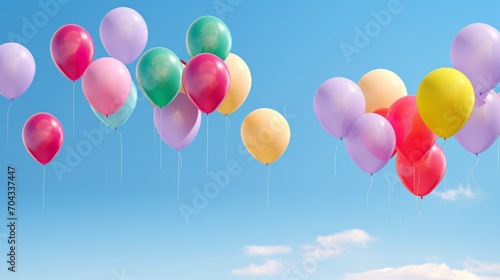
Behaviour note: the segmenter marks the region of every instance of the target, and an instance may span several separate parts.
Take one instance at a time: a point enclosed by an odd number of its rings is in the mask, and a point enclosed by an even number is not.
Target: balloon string
[[[106,130],[106,189],[110,188],[109,187],[109,127],[107,127]]]
[[[226,113],[225,118],[226,122],[226,126],[225,143],[225,159],[227,163],[228,151],[228,134],[230,130],[230,122],[228,117]]]
[[[75,141],[75,83],[73,80],[72,87],[72,128],[73,140],[73,144]]]
[[[180,150],[176,150],[178,151],[178,173],[177,192],[177,199],[179,202],[180,198],[180,176],[182,165],[182,158]]]
[[[336,172],[337,168],[336,167],[338,147],[340,142],[337,142],[335,149],[334,156],[334,163],[333,161],[334,165],[333,167],[334,171],[333,169],[334,179],[333,177],[334,181],[334,187],[335,185]]]
[[[42,192],[42,208],[44,211],[44,207],[45,193],[45,183],[46,167],[47,166],[43,165],[43,175]]]
[[[6,135],[7,139],[6,139],[8,143],[9,137],[9,121],[10,109],[15,100],[13,98],[7,109],[6,124]]]
[[[388,200],[388,212],[389,226],[391,223],[391,205],[390,188],[390,183],[388,177],[386,177],[387,184]]]
[[[160,147],[160,170],[162,170],[162,145],[161,136],[159,141]],[[162,117],[161,108],[160,110],[160,134],[163,133],[162,128]]]
[[[424,211],[423,205],[424,207],[423,199],[421,199],[420,222],[420,243],[419,247],[420,251],[420,256],[422,259],[422,255],[423,239],[423,209]]]
[[[153,123],[153,143],[156,144],[156,128],[154,122]]]
[[[367,189],[366,202],[366,206],[368,206],[369,196],[370,191],[373,183],[373,174],[369,175],[371,176],[370,184],[368,190]]]
[[[122,135],[120,131],[116,128],[115,129],[119,136],[120,146],[120,182],[122,185],[123,181],[122,179],[123,171],[123,146]]]
[[[401,198],[400,200],[401,186],[402,188],[401,184],[399,184],[398,193],[398,210],[399,224],[399,228],[400,238],[402,234],[402,227],[401,210]]]
[[[478,185],[476,180],[474,176],[475,169],[479,161],[479,158],[477,154],[476,155],[476,160],[472,168],[469,172],[468,177],[468,189],[470,189],[470,179],[471,177],[473,181],[476,189],[478,188]]]
[[[270,188],[270,182],[271,172],[270,167],[267,163],[267,209],[269,209],[269,204]]]
[[[209,159],[208,161],[209,153],[209,139],[208,135],[209,127],[209,121],[208,114],[206,114],[206,119],[207,123],[206,128],[206,174],[208,174],[209,164]]]
[[[447,153],[447,143],[445,139],[444,142],[444,153],[446,159]],[[444,175],[445,181],[445,192],[447,192],[447,174],[446,170]],[[446,199],[445,202],[446,204]]]

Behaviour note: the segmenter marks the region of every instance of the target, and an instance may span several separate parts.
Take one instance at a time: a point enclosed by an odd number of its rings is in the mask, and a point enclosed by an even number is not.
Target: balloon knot
[[[115,127],[114,129],[116,132],[117,128],[117,127]]]
[[[447,138],[447,137],[442,138],[444,139],[445,142]]]
[[[341,142],[343,139],[341,136],[340,138]]]
[[[478,153],[475,153],[476,157],[478,157]]]
[[[14,101],[14,98],[11,98],[11,101]]]
[[[266,163],[266,167],[267,166],[270,164]]]
[[[423,199],[423,196],[420,196],[421,199]]]
[[[107,117],[105,118],[108,118],[108,114],[104,115]]]

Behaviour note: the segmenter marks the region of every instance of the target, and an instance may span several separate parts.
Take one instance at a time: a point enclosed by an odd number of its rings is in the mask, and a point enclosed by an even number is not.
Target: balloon
[[[26,122],[23,128],[22,135],[23,142],[28,152],[35,160],[44,165],[48,163],[56,156],[63,144],[64,134],[62,126],[58,119],[52,115],[47,113],[38,113],[31,116]]]
[[[490,147],[495,141],[500,133],[500,100],[493,91],[487,93],[482,95],[483,98],[476,98],[475,106],[470,117],[465,125],[455,136],[460,145],[470,152],[477,155]]]
[[[120,7],[114,9],[105,15],[100,25],[100,37],[104,47],[110,56],[115,58],[126,64],[130,63],[138,57],[144,49],[146,45],[148,37],[148,29],[146,23],[141,15],[136,11],[127,7]]]
[[[470,82],[464,74],[457,70],[452,68],[439,68],[429,73],[422,81],[417,90],[416,99],[418,110],[423,121],[432,132],[438,136],[445,138],[455,135],[463,126],[467,121],[473,109],[475,97],[473,88]]]
[[[376,69],[367,73],[359,80],[358,84],[364,94],[366,101],[366,108],[365,112],[372,112],[380,108],[388,108],[397,100],[402,97],[407,95],[407,91],[404,83],[399,76],[391,71],[384,69]]]
[[[345,144],[348,152],[351,158],[356,164],[360,168],[367,173],[372,174],[383,168],[390,159],[395,147],[395,143],[396,139],[394,130],[389,122],[383,117],[377,114],[371,113],[365,113],[355,120],[352,125],[346,138]]]
[[[93,62],[92,63],[85,72],[82,79],[82,88],[85,96],[92,107],[97,111],[107,116],[116,112],[121,108],[126,101],[131,90],[132,82],[130,74],[126,66],[117,59],[107,57],[105,58],[101,58]]]
[[[154,120],[155,126],[159,134],[165,143],[172,148],[178,150],[182,149],[189,145],[194,139],[198,133],[201,122],[201,113],[194,105],[185,94],[180,94],[168,105],[161,109],[157,107],[154,108]]]
[[[131,90],[127,99],[124,105],[116,112],[112,114],[107,117],[97,111],[91,106],[90,106],[95,115],[99,118],[98,119],[111,128],[117,128],[123,125],[130,117],[136,106],[137,100],[137,90],[135,84],[132,82]]]
[[[183,83],[187,94],[190,99],[200,111],[208,114],[216,110],[226,96],[230,86],[230,76],[228,68],[220,58],[212,54],[204,53],[193,57],[185,66],[182,76]]]
[[[453,67],[465,74],[471,82],[476,94],[479,95],[486,93],[497,85],[500,81],[500,34],[497,29],[489,25],[482,23],[475,23],[467,26],[458,33],[452,42],[450,54]]]
[[[416,103],[416,96],[406,96],[399,99],[390,106],[387,118],[393,127],[396,135],[396,148],[399,154],[407,159],[411,163],[417,162],[424,157],[436,142],[437,136],[430,131],[425,124],[419,114]]]
[[[210,53],[219,57],[220,59],[225,60],[231,50],[232,42],[230,31],[224,22],[217,18],[212,16],[202,16],[194,21],[189,28],[186,35],[186,45],[189,55],[193,57],[201,53]]]
[[[137,64],[136,74],[139,85],[145,95],[151,103],[161,108],[169,104],[177,96],[182,85],[182,75],[183,69],[182,64],[176,54],[170,50],[162,47],[158,47],[149,50],[143,54]]]
[[[35,61],[30,51],[23,46],[17,43],[5,43],[0,46],[0,94],[9,99],[15,99],[22,95],[29,87],[33,81],[36,69]]]
[[[387,117],[389,110],[388,108],[380,108],[376,110],[373,113],[377,114],[387,119]],[[396,148],[395,148],[392,153],[391,158],[394,157],[394,156],[397,152]]]
[[[89,33],[83,27],[73,24],[68,24],[57,30],[53,36],[50,45],[50,50],[53,61],[59,70],[70,80],[75,81],[79,79],[83,74],[92,61],[94,54],[94,43]]]
[[[251,75],[250,70],[244,60],[238,56],[234,54],[230,53],[226,59],[225,63],[228,69],[231,78],[230,82],[230,86],[227,94],[217,109],[217,111],[225,115],[231,114],[237,110],[243,103],[246,99],[251,89],[252,79]]]
[[[285,152],[290,140],[290,128],[286,120],[281,114],[274,110],[266,108],[261,108],[253,111],[245,117],[241,126],[241,136],[244,144],[249,153],[257,160],[267,165],[276,161]]]
[[[446,159],[444,153],[437,143],[435,143],[427,155],[418,162],[412,164],[399,154],[396,159],[396,169],[400,179],[404,186],[413,194],[422,198],[432,192],[436,187],[444,176],[446,169]]]
[[[313,104],[315,113],[317,118],[325,130],[333,136],[338,138],[342,138],[346,137],[353,122],[365,112],[365,99],[361,90],[357,84],[347,78],[339,77],[335,77],[326,81],[320,86],[315,95]]]

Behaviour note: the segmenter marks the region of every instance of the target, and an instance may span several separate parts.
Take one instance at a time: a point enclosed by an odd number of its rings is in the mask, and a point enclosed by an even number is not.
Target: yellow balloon
[[[226,59],[225,63],[228,68],[230,74],[231,80],[230,86],[227,95],[217,109],[217,111],[225,115],[231,114],[239,108],[243,103],[246,99],[251,89],[252,79],[251,75],[250,70],[244,60],[238,56],[232,53],[230,53]]]
[[[262,108],[254,111],[247,115],[242,124],[241,129],[241,136],[245,146],[251,155],[259,161],[267,165],[272,163],[278,159],[285,152],[290,140],[290,128],[286,120],[281,114],[274,110],[266,108]]]
[[[384,69],[376,69],[367,73],[359,80],[358,85],[361,89],[365,97],[366,105],[365,113],[369,113],[381,108],[388,108],[397,100],[402,97],[407,96],[407,91],[404,83],[398,75],[391,71]]]
[[[439,68],[429,73],[422,81],[417,91],[416,97],[417,107],[422,119],[429,129],[438,136],[445,138],[450,137],[457,133],[465,124],[471,115],[474,106],[475,98],[474,88],[468,78],[461,72],[452,68]]]

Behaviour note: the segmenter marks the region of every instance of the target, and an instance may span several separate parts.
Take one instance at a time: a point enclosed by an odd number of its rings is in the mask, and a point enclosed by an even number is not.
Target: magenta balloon
[[[82,80],[82,88],[85,96],[92,107],[100,113],[107,116],[116,112],[124,105],[131,91],[132,83],[131,76],[126,66],[117,59],[107,57],[105,58],[101,58],[91,63],[84,73]]]
[[[128,7],[120,7],[114,9],[105,15],[100,25],[100,37],[104,47],[109,55],[119,60],[125,64],[131,63],[141,54],[145,47],[148,39],[148,30],[146,22],[138,12]]]
[[[455,136],[459,144],[471,153],[478,154],[488,149],[496,140],[500,133],[500,98],[498,98],[497,94],[491,91],[486,94],[483,94],[483,98],[476,98],[475,105],[471,115],[467,122],[464,126]]]
[[[178,94],[176,98],[169,104],[161,109],[157,107],[154,108],[154,122],[156,128],[164,142],[173,149],[179,150],[189,145],[194,139],[198,133],[201,122],[201,113],[194,105],[185,94]]]
[[[347,78],[339,77],[335,77],[326,81],[320,86],[315,95],[313,104],[315,115],[325,130],[333,136],[339,138],[343,138],[347,135],[352,124],[355,120],[365,112],[366,105],[364,96],[362,91],[357,84]]]
[[[196,106],[199,110],[207,114],[208,114],[216,110],[228,92],[230,84],[230,76],[229,71],[224,62],[217,56],[210,53],[202,53],[193,57],[185,66],[182,77],[184,88],[189,98]]]
[[[30,51],[23,46],[17,43],[6,43],[1,45],[0,46],[0,94],[9,99],[15,99],[22,95],[29,87],[34,79],[36,68],[35,61]]]
[[[354,121],[345,140],[345,144],[348,152],[352,160],[364,171],[370,174],[375,173],[384,167],[391,157],[395,147],[396,139],[395,133],[393,128],[387,119],[375,113],[365,113]]]
[[[465,74],[471,82],[477,95],[485,93],[494,88],[500,81],[500,34],[497,29],[489,25],[482,23],[475,23],[467,26],[458,33],[452,42],[450,55],[453,67]]]

